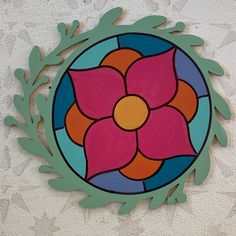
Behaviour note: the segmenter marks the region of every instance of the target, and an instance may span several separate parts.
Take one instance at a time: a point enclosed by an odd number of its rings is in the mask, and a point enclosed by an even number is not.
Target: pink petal
[[[88,165],[87,178],[90,178],[95,175],[102,172],[107,171],[113,170],[124,166],[133,158],[136,153],[137,145],[136,135],[135,132],[128,132],[121,129],[116,126],[112,118],[106,118],[108,119],[101,120],[93,124],[89,129],[87,134],[85,138],[85,147]]]
[[[189,137],[188,128],[185,120],[181,113],[172,107],[164,106],[165,107],[151,111],[149,119],[143,128],[138,131],[138,142],[140,151],[145,155],[151,158],[156,159],[167,159],[171,157],[182,155],[195,155],[195,151],[193,149],[191,145]]]
[[[90,118],[95,119],[111,116],[113,108],[115,104],[119,98],[125,95],[125,91],[124,80],[119,72],[111,68],[102,67],[93,69],[81,71],[74,71],[70,70],[69,73],[71,76],[75,91],[76,99],[79,106],[83,113]]]
[[[129,94],[137,94],[143,97],[148,103],[151,108],[156,108],[166,103],[171,100],[175,93],[177,84],[176,77],[173,60],[174,61],[175,47],[167,52],[156,56],[147,57],[136,61],[131,67],[128,71],[126,78],[127,82],[127,90]]]

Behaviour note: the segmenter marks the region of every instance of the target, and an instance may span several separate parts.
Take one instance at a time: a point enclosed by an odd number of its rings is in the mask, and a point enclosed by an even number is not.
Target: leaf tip
[[[14,122],[15,118],[11,116],[7,116],[6,118],[5,116],[4,123],[6,126],[13,126],[14,124]]]
[[[185,27],[185,24],[182,22],[178,22],[176,25],[177,30],[180,32],[184,31]]]
[[[66,24],[62,22],[60,22],[57,27],[59,32],[62,34],[65,34],[66,28]]]
[[[17,68],[14,72],[15,77],[18,79],[23,79],[25,75],[25,73],[23,69],[19,68]]]

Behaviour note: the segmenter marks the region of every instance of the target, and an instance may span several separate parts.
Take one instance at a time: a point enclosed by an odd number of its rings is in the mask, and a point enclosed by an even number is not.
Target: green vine
[[[209,172],[210,164],[210,158],[208,150],[215,136],[222,146],[227,146],[227,134],[217,118],[216,113],[217,110],[225,119],[231,119],[231,114],[228,106],[225,101],[212,87],[210,80],[210,74],[212,73],[220,76],[224,74],[223,69],[215,62],[211,60],[202,58],[194,51],[193,46],[203,46],[204,42],[201,38],[191,35],[178,34],[184,30],[185,25],[179,21],[174,27],[162,29],[158,29],[159,26],[165,24],[167,20],[164,16],[150,16],[142,18],[132,25],[114,25],[124,11],[120,8],[116,8],[109,11],[101,18],[99,23],[93,30],[77,35],[76,31],[79,27],[79,22],[74,20],[70,28],[63,23],[58,24],[58,29],[61,40],[57,47],[45,57],[43,57],[38,46],[35,46],[32,50],[29,57],[29,73],[22,69],[16,69],[15,76],[19,81],[24,95],[15,95],[13,100],[14,104],[18,111],[24,119],[23,123],[13,116],[9,116],[4,119],[7,126],[14,126],[23,131],[28,137],[19,137],[18,141],[22,148],[29,152],[42,158],[47,161],[49,165],[43,165],[38,169],[42,173],[56,173],[59,178],[49,180],[49,184],[53,187],[65,191],[70,191],[80,189],[87,193],[87,197],[79,202],[83,207],[93,208],[100,207],[112,202],[119,202],[123,203],[118,213],[121,214],[127,214],[133,209],[140,200],[146,199],[150,199],[149,209],[154,209],[159,206],[166,200],[168,204],[173,204],[176,202],[184,202],[187,198],[183,191],[185,182],[187,177],[191,172],[195,171],[195,184],[199,185],[205,180]],[[49,83],[49,76],[43,75],[43,70],[47,67],[62,64],[61,71],[65,70],[68,65],[61,54],[72,46],[77,45],[77,50],[70,56],[75,57],[80,52],[100,39],[114,35],[119,34],[125,32],[141,32],[156,35],[172,42],[182,49],[197,62],[207,82],[211,97],[212,104],[212,124],[209,136],[204,149],[198,158],[194,163],[185,173],[172,183],[160,189],[148,193],[133,195],[112,194],[95,188],[86,183],[72,172],[66,164],[60,154],[54,140],[51,124],[51,108],[53,96],[53,90],[47,98],[40,94],[36,94],[36,90]],[[44,121],[44,126],[48,148],[44,145],[38,134],[39,123]],[[34,94],[35,96],[38,114],[33,114],[30,108],[30,103]],[[169,195],[169,191],[174,189],[173,193]],[[56,78],[60,78],[60,72]]]

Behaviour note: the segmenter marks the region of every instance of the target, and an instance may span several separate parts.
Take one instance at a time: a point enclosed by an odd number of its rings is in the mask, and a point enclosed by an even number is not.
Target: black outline
[[[97,119],[90,117],[84,113],[77,102],[75,90],[74,86],[72,86],[73,88],[74,96],[75,98],[75,102],[78,108],[78,109],[81,113],[83,115],[87,118],[91,120],[96,120],[96,121],[101,119],[102,118],[98,119]],[[73,84],[71,76],[69,73],[69,72],[68,70],[69,77],[71,81],[72,85]],[[105,118],[109,118],[112,116],[108,116],[106,117],[102,117]]]
[[[149,118],[150,114],[150,110],[149,105],[145,99],[141,96],[136,94],[129,94],[127,95],[126,95],[120,98],[115,104],[113,108],[112,115],[113,120],[118,127],[123,130],[127,132],[133,132],[138,129],[142,128],[146,123]],[[116,121],[114,115],[115,110],[116,106],[119,102],[121,100],[126,97],[128,97],[129,96],[134,96],[138,97],[146,104],[148,112],[147,116],[145,120],[142,124],[142,125],[137,128],[133,129],[126,129],[120,126]]]
[[[192,148],[195,152],[196,155],[197,153],[194,147],[193,146],[192,141],[190,135],[190,129],[186,118],[182,112],[177,108],[173,106],[169,105],[166,107],[170,107],[180,113],[184,119],[186,124],[188,135],[189,141]]]
[[[158,38],[169,43],[170,44],[178,50],[188,57],[188,58],[195,66],[201,76],[201,78],[203,81],[205,85],[207,91],[207,95],[205,95],[209,100],[209,105],[210,109],[209,114],[209,122],[207,131],[204,142],[203,142],[201,147],[194,161],[190,164],[188,168],[187,168],[178,176],[170,181],[173,182],[186,172],[195,162],[198,156],[200,155],[206,144],[208,139],[210,130],[212,125],[212,100],[209,88],[206,79],[198,65],[188,53],[187,53],[181,48],[175,44],[175,43],[156,35],[150,34],[152,33],[134,32],[128,32],[124,33],[116,34],[102,39],[91,45],[84,50],[75,57],[70,64],[61,77],[62,78],[64,77],[68,70],[71,66],[78,58],[95,45],[112,38],[117,38],[118,49],[120,46],[119,37],[126,35],[134,34],[141,35],[145,35],[149,37]],[[63,159],[64,159],[67,164],[68,167],[80,178],[85,181],[88,185],[93,186],[92,184],[88,182],[73,169],[69,164],[63,154],[58,144],[55,132],[54,125],[54,105],[55,99],[53,99],[52,106],[52,124],[54,137],[55,141]],[[145,192],[123,193],[115,192],[116,191],[111,191],[94,186],[94,187],[103,191],[107,193],[112,193],[124,195],[130,195],[145,194],[149,192],[157,190],[169,184],[170,183],[168,183],[164,185],[155,189],[150,190]],[[62,80],[61,79],[55,90],[54,94],[54,98],[57,93],[58,87]],[[174,67],[175,69],[175,65],[174,63]],[[87,171],[87,167],[86,165],[86,169]],[[69,59],[68,57],[67,60]]]
[[[174,46],[169,49],[161,53],[156,55],[154,54],[155,55],[145,56],[144,58],[140,58],[131,63],[129,67],[128,67],[126,72],[125,74],[125,78],[127,78],[128,73],[131,67],[137,62],[145,58],[146,59],[147,58],[158,56],[166,53],[172,50],[174,50],[172,61],[173,71],[174,69],[175,78],[177,78],[177,75],[175,67],[175,57],[177,56],[175,56],[177,49],[175,46],[176,45],[171,44]],[[178,88],[178,83],[177,79],[175,79],[176,81],[176,89],[173,95],[168,102],[165,103],[160,106],[157,107],[159,108],[166,105],[167,104],[176,96]],[[150,108],[150,110],[155,109],[157,108]],[[128,91],[127,89],[127,94],[129,94]],[[144,97],[143,99],[145,100]]]
[[[120,75],[122,79],[122,83],[124,84],[124,96],[126,93],[126,85],[123,74],[117,69],[112,68],[114,67],[108,66],[97,66],[97,67],[86,69],[77,70],[73,69],[68,69],[66,70],[68,74],[72,84],[73,86],[72,76],[71,78],[70,71],[87,71],[94,70],[102,68],[105,68],[115,70]],[[94,120],[95,118],[90,117],[83,112],[82,111],[82,110],[77,102],[77,101],[75,98],[75,101],[77,105],[80,109],[80,110],[84,116],[91,120],[91,119]],[[73,87],[74,97],[76,98],[76,94],[74,86],[71,87]],[[115,101],[114,106],[116,103]]]
[[[172,63],[173,69],[175,76],[176,88],[174,93],[170,99],[168,101],[161,105],[157,107],[151,108],[149,109],[151,110],[155,110],[163,107],[168,105],[175,97],[178,91],[179,84],[178,81],[177,77],[178,78],[175,66],[175,61],[177,48],[175,47],[174,47],[172,48],[167,51],[173,50],[173,48],[174,48],[173,58],[171,59],[173,60]]]
[[[205,97],[209,97],[209,95],[202,95],[198,97],[198,100]]]
[[[141,153],[146,159],[154,161],[162,161],[161,165],[160,166],[154,173],[154,174],[153,174],[146,178],[139,179],[135,179],[127,176],[121,172],[121,169],[119,169],[117,170],[121,173],[120,174],[127,178],[131,180],[138,181],[143,181],[150,178],[151,177],[159,171],[162,167],[164,163],[165,160],[161,159],[157,160],[156,158],[156,160],[152,159],[149,158],[144,155],[143,155],[144,154],[140,152],[140,150],[138,150],[137,155],[139,151],[140,154]],[[128,165],[125,166],[121,168],[124,168]],[[132,161],[135,159],[134,157]]]
[[[66,111],[66,115],[64,119],[64,127],[68,135],[72,142],[79,146],[83,147],[83,145],[75,142],[72,138],[68,130],[66,120],[67,115],[70,109],[71,109],[73,105],[76,105],[78,110],[79,110],[80,113],[81,111],[76,102],[74,102],[69,108],[67,112]],[[93,120],[89,119],[89,120],[91,120],[93,124],[95,121],[96,120]],[[88,118],[86,116],[87,120]],[[83,115],[82,112],[81,114]]]
[[[67,111],[64,118],[64,127],[62,128],[65,128],[66,132],[73,143],[82,147],[82,145],[78,143],[77,143],[74,141],[69,133],[68,129],[67,128],[66,122],[66,118],[68,114],[68,113],[74,104],[78,105],[75,103],[76,102],[72,103],[72,104]]]
[[[53,130],[57,130],[65,128],[65,125],[63,127],[55,128],[55,124],[54,120],[55,114],[54,116],[55,110],[54,112],[55,108],[54,110],[55,106],[55,96],[56,98],[55,94],[56,96],[59,88],[60,88],[62,81],[66,78],[64,78],[66,74],[68,75],[68,78],[71,84],[72,89],[73,93],[73,97],[75,98],[75,92],[73,87],[72,84],[72,83],[69,73],[67,73],[67,70],[63,73],[63,74],[58,84],[53,97],[52,112],[52,124]],[[66,113],[65,112],[64,123],[65,124],[65,119],[66,115],[73,104],[74,102],[75,104],[75,99],[74,100],[74,101],[70,106]]]
[[[140,54],[141,58],[144,57],[142,53],[137,50],[127,47],[122,47],[121,49],[119,44],[119,47],[113,50],[112,50],[102,58],[101,62],[99,63],[99,67],[104,66],[102,65],[101,65],[106,57],[107,57],[111,54],[116,51],[123,50],[128,50],[126,49],[133,51],[134,51],[139,54]],[[127,71],[129,68],[128,66]],[[111,67],[113,68],[112,65]]]
[[[95,173],[97,174],[92,176],[88,178],[87,177],[87,165],[86,168],[86,177],[85,175],[86,182],[88,182],[97,175],[113,171],[118,170],[118,168],[108,170],[106,171],[101,172],[97,173]],[[103,118],[99,120],[97,120],[89,126],[85,133],[83,140],[84,146],[85,144],[86,138],[87,134],[91,127],[99,121],[108,119],[112,119],[111,117],[105,118]],[[123,166],[119,167],[120,168],[122,168],[126,166],[134,159],[137,154],[138,150],[137,136],[135,133],[136,146],[136,150],[133,157],[132,157],[130,161]],[[87,157],[86,149],[84,147],[84,151],[86,159],[87,160],[88,160]],[[118,127],[117,127],[118,129],[120,128]]]
[[[148,192],[153,191],[154,191],[163,187],[171,183],[172,182],[173,182],[180,177],[183,173],[187,171],[192,164],[196,161],[197,157],[196,156],[195,160],[192,161],[192,163],[190,163],[188,167],[175,178],[162,185],[157,187],[157,188],[149,190],[148,191]],[[176,158],[179,158],[181,156],[176,156],[176,157],[166,159],[168,160]],[[154,175],[146,179],[146,180],[155,176],[159,170],[154,174]],[[194,156],[188,155],[181,155],[182,158],[184,156],[192,157]],[[145,186],[145,190],[147,188],[146,186],[145,179],[143,182]],[[164,163],[164,161],[162,166],[163,168]]]
[[[182,112],[177,108],[173,106],[169,105],[164,106],[167,107],[169,107],[175,110],[184,118],[187,129],[188,136],[190,144],[195,153],[195,154],[196,157],[197,155],[197,153],[194,147],[193,146],[192,141],[190,135],[190,129],[186,118]],[[163,160],[161,159],[156,159],[149,157],[148,157],[141,151],[140,147],[138,147],[141,154],[147,158],[151,160]],[[174,156],[174,157],[186,155],[189,156],[191,156],[189,155],[191,154],[180,154],[182,155],[178,155]],[[160,108],[155,108],[157,109],[152,109],[152,111],[158,110]],[[137,140],[138,138],[138,129],[137,131]],[[168,159],[174,158],[172,157],[168,157]],[[192,156],[194,156],[194,155],[191,155]],[[139,145],[139,142],[138,143]]]
[[[189,121],[186,122],[189,123],[193,120],[197,113],[199,105],[199,101],[200,97],[198,97],[196,92],[192,85],[191,85],[185,81],[181,79],[178,78],[178,81],[181,81],[186,84],[189,85],[192,89],[195,95],[197,103],[196,109],[192,117]],[[182,112],[180,113],[184,115],[185,118],[185,116]],[[172,102],[174,99],[173,97]],[[207,96],[209,95],[204,95]]]
[[[59,151],[62,157],[70,169],[79,177],[83,180],[84,180],[84,176],[83,178],[78,172],[73,169],[72,168],[70,164],[64,155],[63,151],[61,150],[61,146],[59,145],[58,140],[56,136],[56,131],[59,131],[65,129],[65,127],[63,127],[63,128],[55,130],[53,130],[54,138],[57,145]],[[85,160],[86,162],[86,172],[87,170],[87,159]]]

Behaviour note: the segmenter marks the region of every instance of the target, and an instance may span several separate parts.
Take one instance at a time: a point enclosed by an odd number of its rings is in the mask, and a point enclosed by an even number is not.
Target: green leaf
[[[185,24],[182,22],[178,22],[175,26],[168,28],[161,29],[159,30],[158,28],[158,31],[167,33],[171,34],[172,33],[183,32],[185,28]],[[180,35],[175,35],[175,40],[178,36]]]
[[[46,84],[48,83],[50,79],[49,80],[49,76],[45,75],[44,75],[34,83],[34,88],[36,89],[40,87],[41,85]]]
[[[214,74],[218,76],[223,76],[224,74],[224,70],[218,63],[213,60],[209,59],[204,59],[204,63],[206,68],[207,68],[209,72]]]
[[[167,20],[167,18],[163,16],[149,16],[145,17],[139,20],[132,25],[137,26],[145,28],[153,28],[165,23]]]
[[[59,32],[61,35],[62,40],[66,35],[67,33],[67,28],[65,23],[61,22],[60,22],[57,27]]]
[[[122,215],[130,213],[132,209],[133,210],[134,209],[138,202],[138,200],[132,199],[130,199],[130,200],[124,203],[120,208],[118,212],[119,215]]]
[[[163,204],[166,199],[167,195],[168,195],[168,191],[164,190],[161,190],[160,192],[151,199],[149,205],[149,209],[154,209]]]
[[[83,199],[79,202],[80,205],[87,208],[98,208],[103,206],[109,203],[109,199],[103,197],[99,195],[94,196],[96,197],[89,196]]]
[[[121,7],[117,7],[112,9],[106,13],[101,17],[99,22],[98,27],[100,26],[104,28],[104,25],[111,25],[120,17],[123,12],[123,9]]]
[[[41,94],[38,94],[36,97],[36,101],[37,107],[39,111],[39,112],[44,118],[47,114],[48,110],[48,106],[46,98]]]
[[[183,32],[185,28],[185,24],[182,22],[178,22],[177,24],[176,22],[175,28],[176,28],[175,32]]]
[[[75,31],[79,26],[79,21],[78,20],[74,20],[72,24],[68,30],[68,33],[67,34],[69,38],[72,38]]]
[[[229,106],[225,100],[216,92],[214,90],[213,97],[214,95],[214,99],[215,107],[220,114],[226,119],[231,119],[231,112]]]
[[[15,77],[18,79],[24,79],[25,75],[25,71],[23,69],[19,68],[15,70],[14,73]]]
[[[177,40],[181,42],[183,42],[186,44],[184,45],[193,46],[200,46],[204,44],[204,40],[199,37],[192,35],[181,34],[179,35],[175,35],[176,39]]]
[[[207,177],[209,173],[210,169],[210,157],[207,149],[205,152],[203,152],[197,161],[198,161],[197,165],[195,169],[194,176],[194,181],[196,185],[198,185],[202,184]]]
[[[216,120],[214,129],[215,135],[216,137],[221,146],[226,147],[228,143],[228,140],[226,132],[222,125],[217,121]]]
[[[52,53],[53,54],[49,54],[45,60],[45,63],[48,65],[57,65],[63,62],[63,57],[62,57],[58,55],[56,55]]]
[[[5,125],[8,126],[17,126],[19,123],[19,121],[14,118],[16,117],[11,116],[7,116],[4,120]]]
[[[45,156],[45,149],[42,149],[42,146],[38,143],[31,139],[30,138],[20,137],[19,139],[18,137],[18,142],[23,149],[30,153],[34,155],[40,156],[45,159],[48,160],[48,156]]]
[[[55,173],[54,169],[53,168],[53,167],[43,165],[39,167],[39,172],[42,173]]]
[[[17,109],[21,114],[21,115],[25,116],[24,115],[26,112],[25,107],[24,100],[23,96],[17,95],[15,95],[13,99],[14,104]]]
[[[38,46],[34,46],[30,54],[29,59],[29,66],[31,74],[31,76],[33,76],[37,74],[37,70],[40,66],[41,62],[41,57],[40,50]]]
[[[80,187],[78,183],[79,182],[74,181],[70,181],[70,178],[58,178],[54,179],[50,179],[48,182],[50,186],[56,189],[58,189],[64,191],[69,191],[76,190],[80,189]]]

